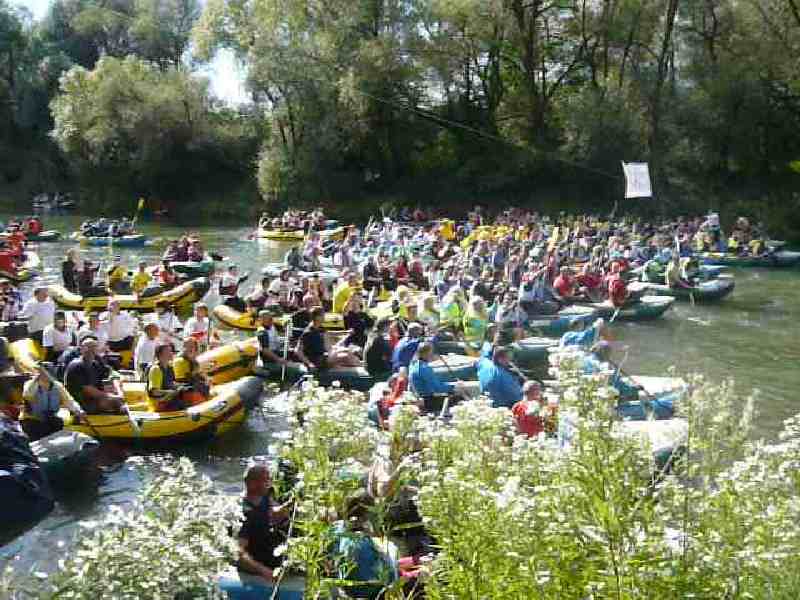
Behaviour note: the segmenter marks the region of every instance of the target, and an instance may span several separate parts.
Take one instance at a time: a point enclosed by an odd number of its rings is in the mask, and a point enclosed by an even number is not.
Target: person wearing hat
[[[66,316],[64,311],[58,310],[54,312],[53,322],[44,328],[42,336],[42,345],[45,351],[45,360],[48,362],[57,362],[62,353],[71,347],[76,345],[77,341],[74,332],[67,328],[66,323]]]
[[[271,365],[283,365],[289,363],[281,355],[282,353],[281,342],[274,324],[274,316],[272,310],[262,310],[258,312],[259,325],[256,331],[256,336],[259,343],[259,356],[264,367]]]
[[[503,346],[496,346],[491,359],[481,358],[478,363],[477,370],[480,389],[480,393],[489,397],[494,408],[510,408],[522,398],[522,389],[518,377],[512,370],[510,362],[509,350]]]
[[[49,295],[47,286],[37,286],[34,291],[34,295],[23,305],[23,309],[19,317],[24,320],[28,320],[28,337],[41,345],[43,340],[43,334],[45,327],[53,323],[56,307]]]
[[[147,263],[141,260],[138,264],[138,270],[134,276],[131,283],[131,288],[134,294],[138,296],[149,286],[153,279],[151,274],[147,270]]]
[[[85,418],[85,414],[82,408],[70,395],[62,384],[54,379],[47,371],[44,363],[39,363],[36,367],[35,375],[24,384],[22,395],[23,407],[20,416],[20,424],[23,430],[31,441],[35,441],[62,429],[64,425],[63,421],[57,414],[60,408],[66,408],[79,419]]]
[[[129,285],[127,281],[127,271],[122,262],[122,256],[115,256],[113,260],[112,266],[108,269],[106,277],[106,285],[109,293],[116,294],[126,293],[129,289]]]

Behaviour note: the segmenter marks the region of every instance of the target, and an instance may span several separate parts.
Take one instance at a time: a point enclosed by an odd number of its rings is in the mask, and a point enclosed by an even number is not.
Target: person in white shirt
[[[159,336],[160,331],[157,323],[149,322],[144,327],[144,333],[139,338],[134,353],[134,369],[139,376],[146,381],[148,367],[154,363],[156,348],[162,344],[161,340]]]
[[[42,344],[45,351],[45,360],[48,362],[57,362],[62,353],[71,347],[77,344],[73,331],[66,326],[66,314],[62,311],[56,311],[54,314],[54,321],[43,329]]]
[[[239,296],[239,285],[247,278],[239,276],[237,265],[230,265],[227,272],[221,276],[219,284],[219,294],[222,299],[224,304],[231,307],[242,313],[245,309],[244,303]]]
[[[85,337],[93,337],[97,340],[96,355],[103,356],[108,350],[108,339],[107,324],[100,321],[99,313],[94,312],[89,312],[87,316],[88,322],[78,330],[77,339],[79,345]]]
[[[155,306],[155,313],[151,317],[151,321],[157,324],[159,328],[159,338],[162,343],[171,343],[177,347],[179,346],[180,339],[178,335],[183,326],[180,320],[175,314],[168,302],[164,301],[158,301]]]
[[[49,299],[48,288],[44,286],[37,286],[34,291],[34,296],[25,302],[20,318],[28,320],[28,334],[29,338],[42,345],[43,332],[45,327],[53,323],[56,306],[52,299]]]
[[[278,303],[284,306],[288,306],[290,303],[290,293],[293,286],[289,278],[289,269],[284,269],[280,271],[280,276],[271,282],[268,289],[268,292],[277,296]]]
[[[211,330],[211,323],[208,314],[208,306],[203,303],[197,303],[194,309],[194,315],[186,321],[183,331],[184,337],[192,337],[197,340],[200,347],[207,347],[209,342],[209,333]],[[212,333],[212,340],[217,339],[216,333]]]
[[[134,349],[134,340],[137,330],[138,324],[135,318],[128,313],[120,310],[120,305],[118,301],[113,300],[109,303],[107,316],[108,346],[109,350],[113,352],[120,352]]]

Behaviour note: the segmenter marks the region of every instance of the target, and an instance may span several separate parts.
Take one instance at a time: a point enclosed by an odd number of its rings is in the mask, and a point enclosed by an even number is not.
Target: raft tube
[[[549,348],[557,347],[559,342],[555,338],[537,337],[528,337],[515,342],[509,346],[512,352],[512,362],[521,367],[531,367],[547,363],[548,352]],[[469,355],[473,356],[477,353],[469,345],[462,341],[448,340],[436,340],[435,345],[437,352]]]
[[[526,324],[526,329],[531,332],[536,336],[559,337],[568,331],[573,323],[577,321],[582,321],[586,327],[590,325],[602,314],[592,305],[588,306],[575,305],[564,308],[554,315],[533,315]]]
[[[166,301],[172,306],[188,306],[202,299],[210,289],[210,281],[206,278],[199,278],[184,283],[169,290],[149,296],[140,297],[130,294],[114,295],[113,299],[119,301],[122,310],[141,312],[152,312],[159,301]],[[58,306],[65,309],[76,310],[102,311],[106,309],[111,296],[84,297],[69,291],[61,285],[53,285],[49,287],[50,295]]]
[[[337,382],[344,388],[354,390],[367,392],[377,383],[386,379],[389,374],[378,376],[370,375],[364,367],[339,367],[311,373],[323,386],[329,386]],[[444,381],[469,380],[476,378],[476,367],[477,359],[469,356],[454,354],[440,355],[439,359],[429,362],[438,377]]]
[[[734,267],[758,267],[765,268],[788,267],[794,266],[800,264],[800,252],[780,250],[775,252],[758,256],[740,256],[732,254],[711,252],[707,253],[702,253],[699,255],[703,264],[718,265]]]
[[[212,311],[213,316],[221,323],[230,328],[247,331],[255,331],[258,327],[258,319],[253,315],[238,311],[231,307],[223,304],[219,304]],[[329,312],[325,314],[324,329],[335,331],[344,329],[343,315],[336,313]],[[290,318],[290,315],[283,315],[275,318],[275,324],[282,329]]]
[[[30,234],[26,234],[26,240],[32,242],[51,242],[59,240],[61,237],[61,233],[56,230],[47,230],[35,235]]]
[[[642,290],[646,293],[661,296],[671,296],[679,300],[699,302],[709,302],[721,300],[733,292],[735,285],[734,279],[730,277],[721,277],[719,278],[700,282],[694,286],[687,288],[674,288],[663,284],[647,283],[633,283],[628,288],[632,290]]]
[[[154,412],[147,409],[143,398],[145,383],[123,383],[123,391],[130,408],[130,416],[138,426],[138,432],[133,428],[127,415],[88,415],[89,426],[84,422],[76,423],[68,411],[62,410],[59,415],[64,419],[66,428],[102,439],[112,439],[121,441],[170,442],[199,440],[221,436],[239,426],[245,421],[247,409],[257,403],[263,390],[263,381],[256,377],[245,377],[234,382],[212,388],[210,397],[205,401],[184,410],[164,412]]]
[[[117,247],[144,247],[149,239],[144,234],[135,234],[116,237],[104,236],[84,236],[79,234],[73,236],[81,245],[95,247],[108,247],[111,239],[111,245]]]
[[[600,316],[604,318],[610,318],[617,314],[615,320],[624,321],[639,321],[656,319],[662,316],[675,303],[675,298],[670,296],[644,295],[636,301],[626,305],[618,311],[609,301],[598,303],[590,303],[585,305],[595,308]]]

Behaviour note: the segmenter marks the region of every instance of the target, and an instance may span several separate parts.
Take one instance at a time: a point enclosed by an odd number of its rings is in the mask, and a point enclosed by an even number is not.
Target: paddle
[[[117,377],[114,380],[114,386],[119,396],[123,399],[121,407],[122,412],[127,416],[129,423],[137,438],[142,438],[142,432],[140,427],[133,417],[128,406],[124,402],[124,394],[120,382],[120,374],[116,372],[112,372],[112,375]]]
[[[284,343],[283,356],[284,362],[282,365],[281,380],[282,384],[285,380],[286,372],[286,362],[288,355],[288,351],[291,337],[292,337],[293,326],[291,316],[288,322],[288,326],[284,327],[284,336],[285,340]]]

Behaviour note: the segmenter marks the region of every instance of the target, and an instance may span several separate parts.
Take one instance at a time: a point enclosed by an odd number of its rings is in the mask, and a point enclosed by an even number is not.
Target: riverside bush
[[[286,550],[288,565],[306,573],[308,597],[331,598],[338,581],[330,577],[329,555],[331,523],[342,516],[347,500],[368,481],[376,463],[390,463],[396,485],[413,484],[420,513],[439,550],[423,578],[427,597],[434,599],[484,598],[488,599],[797,598],[800,591],[800,416],[788,420],[778,442],[771,444],[751,441],[750,430],[756,398],[739,398],[730,382],[715,384],[693,375],[687,379],[688,392],[677,407],[686,424],[683,456],[669,472],[659,470],[647,439],[621,433],[614,408],[618,398],[607,373],[583,375],[579,355],[568,352],[553,356],[562,426],[568,416],[571,430],[562,427],[559,440],[516,436],[509,411],[494,409],[483,399],[454,406],[450,422],[422,416],[406,405],[392,419],[397,429],[380,433],[369,423],[364,395],[311,385],[289,395],[292,432],[279,453],[296,468],[294,534]],[[213,576],[236,551],[226,533],[239,516],[235,501],[218,496],[184,459],[145,489],[141,504],[129,512],[113,510],[107,526],[97,525],[59,572],[26,594],[35,597],[174,597],[178,591],[194,590],[193,597],[214,597]],[[379,532],[390,533],[386,520],[387,502],[378,501],[373,518]],[[385,598],[403,598],[398,585],[387,589]],[[25,596],[6,579],[7,595]]]

